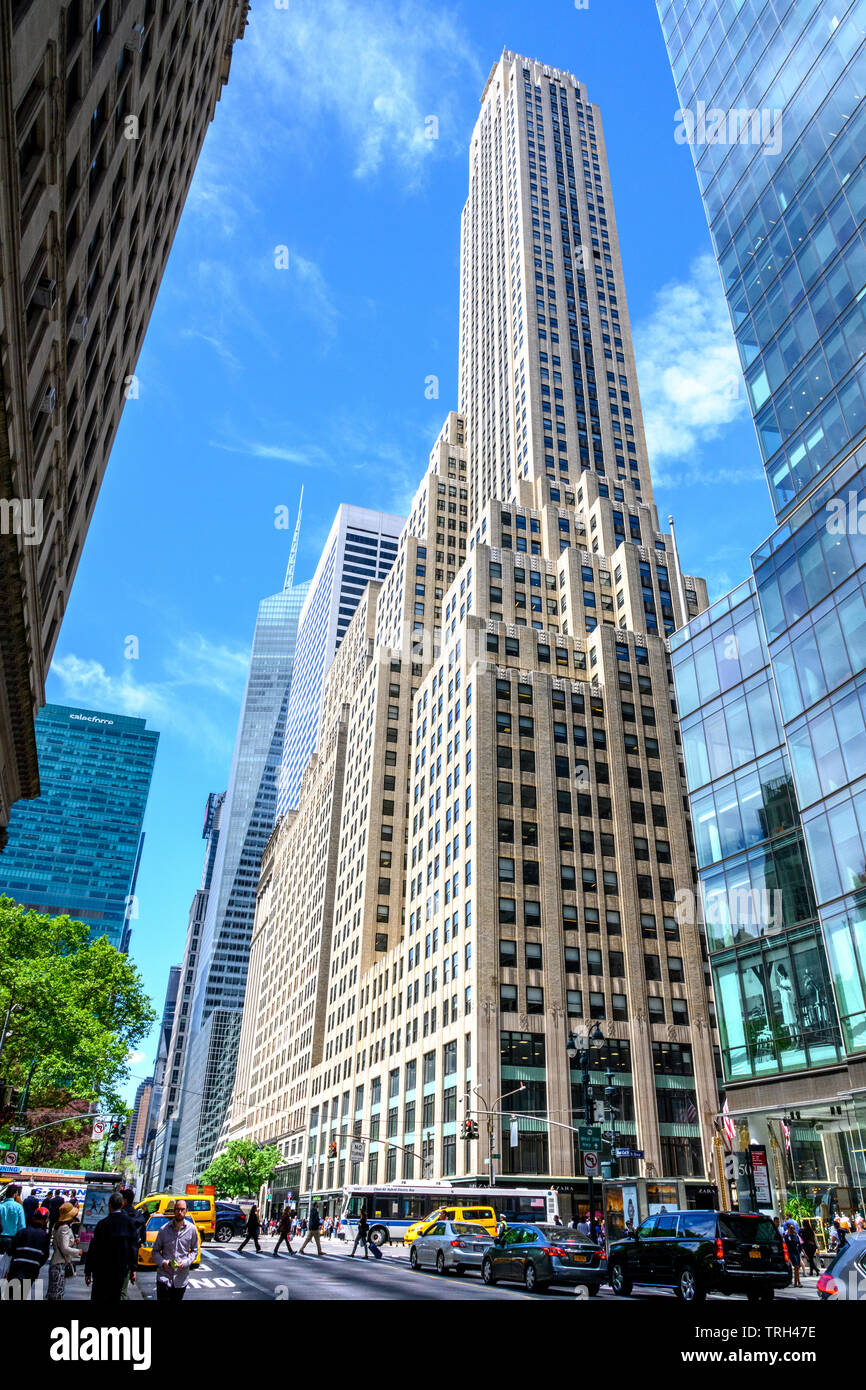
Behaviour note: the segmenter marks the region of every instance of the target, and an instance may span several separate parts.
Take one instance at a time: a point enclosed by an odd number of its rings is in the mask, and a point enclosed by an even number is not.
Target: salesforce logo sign
[[[96,715],[90,716],[78,713],[70,715],[70,719],[85,722],[107,725],[113,725],[114,719],[102,718]]]

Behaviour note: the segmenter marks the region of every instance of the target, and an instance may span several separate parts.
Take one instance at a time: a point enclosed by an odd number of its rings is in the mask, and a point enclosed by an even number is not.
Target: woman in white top
[[[77,1248],[71,1224],[78,1216],[78,1207],[72,1203],[66,1202],[61,1206],[53,1233],[53,1247],[49,1267],[48,1301],[63,1301],[66,1277],[74,1273],[74,1254]]]

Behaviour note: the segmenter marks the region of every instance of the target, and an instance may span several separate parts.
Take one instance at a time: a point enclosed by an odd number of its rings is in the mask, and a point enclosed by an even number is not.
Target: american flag
[[[780,1126],[785,1139],[786,1149],[789,1153],[791,1149],[790,1130],[784,1119],[780,1119]]]
[[[736,1136],[736,1130],[734,1122],[730,1114],[727,1098],[725,1100],[722,1113],[723,1129],[730,1148],[733,1149]]]

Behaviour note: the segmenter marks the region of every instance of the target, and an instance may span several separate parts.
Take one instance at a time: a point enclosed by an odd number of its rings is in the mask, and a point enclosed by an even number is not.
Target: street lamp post
[[[571,1033],[566,1044],[566,1052],[569,1060],[576,1061],[581,1073],[582,1095],[585,1123],[590,1124],[593,1118],[592,1109],[593,1093],[590,1078],[590,1060],[593,1053],[602,1051],[605,1041],[599,1022],[595,1022],[586,1033]],[[588,1174],[588,1222],[590,1234],[594,1240],[596,1233],[594,1195],[594,1177]]]
[[[487,1119],[489,1183],[493,1188],[495,1175],[494,1162],[494,1135],[495,1131],[494,1118],[500,1104],[503,1100],[525,1090],[525,1085],[522,1081],[518,1087],[497,1097],[492,1106],[488,1106],[486,1099],[478,1087],[473,1088],[475,1094],[481,1102]]]

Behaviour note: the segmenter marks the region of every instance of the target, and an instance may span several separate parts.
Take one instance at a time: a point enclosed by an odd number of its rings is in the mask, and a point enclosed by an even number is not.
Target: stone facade
[[[0,19],[0,497],[4,502],[0,546],[0,833],[4,833],[12,802],[40,792],[33,719],[44,700],[45,679],[123,406],[136,395],[135,366],[203,139],[229,71],[233,43],[245,31],[247,0],[1,0]]]

